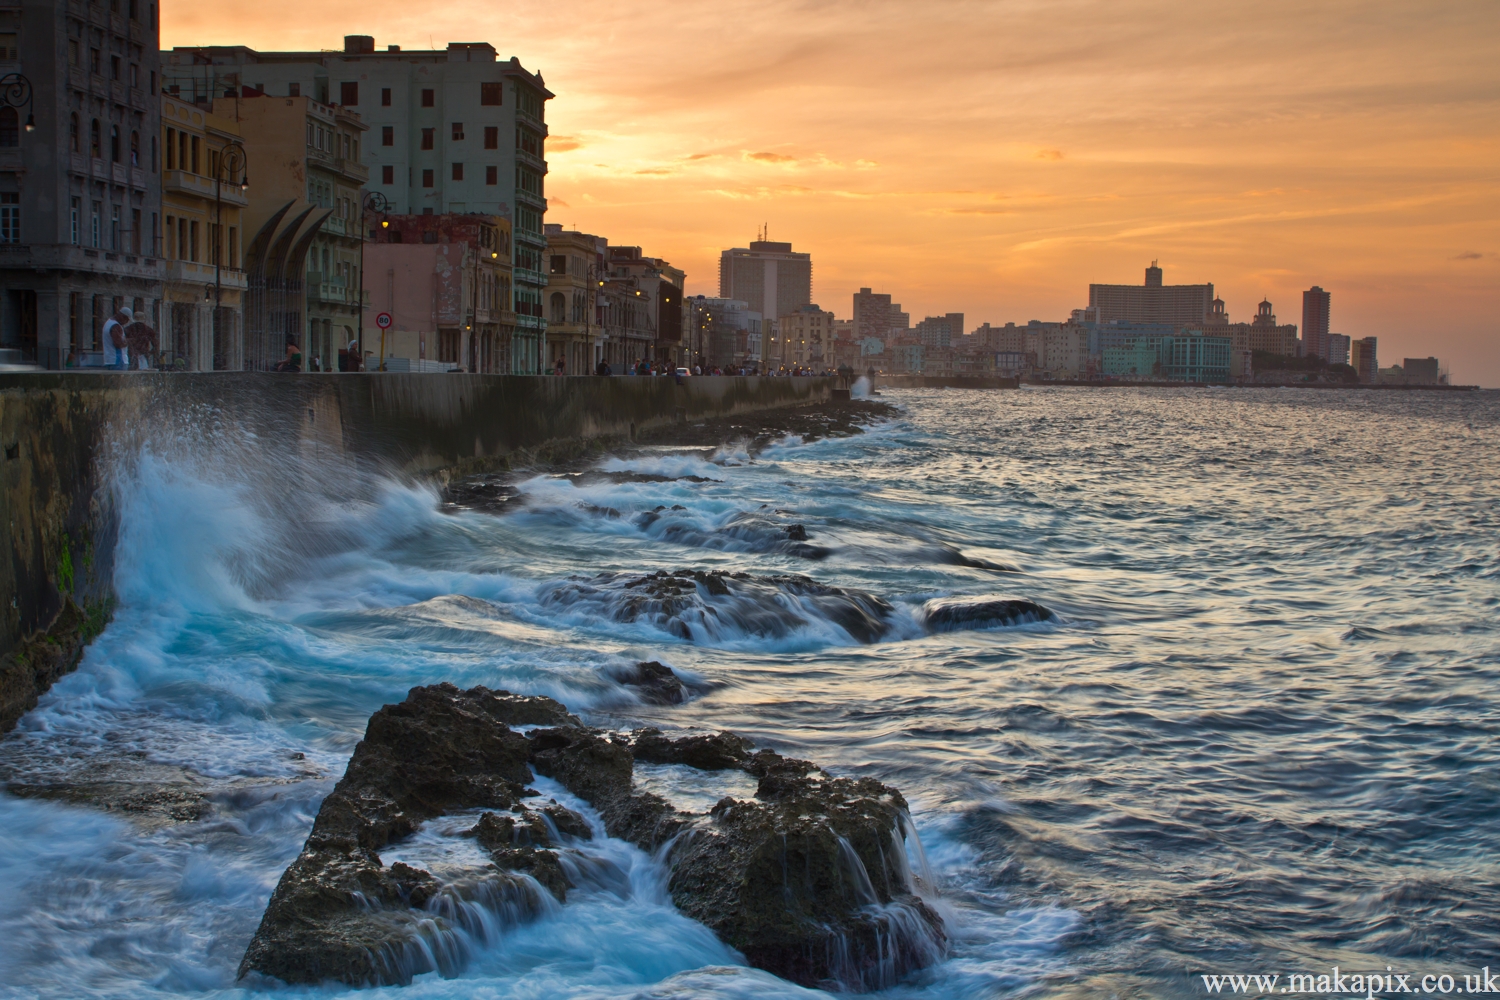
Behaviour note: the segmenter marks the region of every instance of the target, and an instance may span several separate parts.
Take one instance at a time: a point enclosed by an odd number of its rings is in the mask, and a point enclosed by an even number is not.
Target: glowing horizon
[[[549,87],[548,220],[642,248],[688,271],[688,294],[717,294],[718,252],[747,243],[761,226],[814,257],[814,301],[847,318],[853,291],[865,285],[891,294],[914,318],[962,310],[967,325],[1061,319],[1086,303],[1089,282],[1140,284],[1147,264],[1159,258],[1169,284],[1213,282],[1234,321],[1249,320],[1262,296],[1271,300],[1281,321],[1301,324],[1301,291],[1316,284],[1332,292],[1332,332],[1379,337],[1380,364],[1436,354],[1458,382],[1500,386],[1495,317],[1500,313],[1500,197],[1495,165],[1500,147],[1500,7],[1473,3],[1225,4],[1066,2],[728,2],[623,8],[588,0],[557,10],[468,2],[432,9],[336,1],[315,12],[272,0],[248,14],[169,6],[163,13],[162,45],[243,44],[262,50],[340,48],[344,34],[373,34],[378,47],[443,48],[449,40],[485,40],[544,76]]]

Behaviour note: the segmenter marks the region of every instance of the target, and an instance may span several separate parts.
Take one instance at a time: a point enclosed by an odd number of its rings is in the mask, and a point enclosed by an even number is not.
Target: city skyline
[[[1445,356],[1462,380],[1500,386],[1493,317],[1500,312],[1500,248],[1493,236],[1500,203],[1493,180],[1498,69],[1485,58],[1497,39],[1495,12],[1469,4],[1363,5],[1357,17],[1343,6],[1200,7],[1189,26],[1173,4],[965,5],[914,11],[901,4],[695,8],[681,5],[626,11],[585,1],[570,16],[589,31],[559,31],[554,18],[521,7],[503,8],[502,28],[476,31],[474,23],[496,23],[493,9],[463,3],[425,11],[335,3],[312,13],[273,1],[245,15],[169,5],[163,10],[163,46],[236,42],[270,48],[337,47],[345,33],[374,34],[377,43],[425,47],[481,36],[543,73],[552,92],[548,220],[649,246],[687,271],[689,294],[717,292],[717,256],[768,223],[770,240],[790,242],[819,261],[813,301],[843,303],[862,285],[895,290],[915,316],[962,310],[975,322],[1059,318],[1086,304],[1088,283],[1133,283],[1152,258],[1182,283],[1212,283],[1240,320],[1265,296],[1290,316],[1302,292],[1316,284],[1335,293],[1331,331],[1380,337],[1392,355]],[[599,38],[630,58],[599,59]],[[744,29],[718,41],[728,20]]]

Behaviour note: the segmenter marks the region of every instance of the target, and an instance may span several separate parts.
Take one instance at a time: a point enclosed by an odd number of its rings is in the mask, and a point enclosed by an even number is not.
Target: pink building
[[[365,246],[365,278],[368,301],[363,318],[363,343],[367,370],[376,370],[382,357],[387,370],[416,371],[459,370],[509,374],[519,367],[513,357],[515,317],[511,304],[511,222],[499,216],[471,214],[439,215],[394,215],[382,217],[372,229],[373,241]],[[390,326],[382,331],[378,321],[382,314],[390,315]]]

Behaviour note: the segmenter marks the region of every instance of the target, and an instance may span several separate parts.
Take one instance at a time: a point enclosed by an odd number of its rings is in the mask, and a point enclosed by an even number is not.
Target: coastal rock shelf
[[[671,871],[668,887],[673,903],[758,967],[803,985],[854,991],[883,988],[942,957],[946,942],[943,922],[921,896],[932,891],[908,866],[906,839],[911,828],[900,792],[875,780],[832,777],[810,762],[786,758],[729,733],[672,739],[651,728],[626,735],[586,727],[553,699],[441,685],[413,688],[405,701],[375,712],[342,780],[324,801],[303,851],[283,874],[243,959],[239,975],[262,974],[294,984],[336,980],[355,985],[404,983],[429,970],[451,975],[463,968],[472,941],[557,911],[581,868],[574,859],[594,834],[586,818],[530,788],[537,774],[550,778],[598,812],[606,833],[663,858]],[[723,797],[706,812],[686,811],[638,784],[636,763],[741,773],[757,783],[754,798]],[[429,823],[467,816],[468,862],[425,869],[400,861],[384,864],[380,853],[399,854]]]

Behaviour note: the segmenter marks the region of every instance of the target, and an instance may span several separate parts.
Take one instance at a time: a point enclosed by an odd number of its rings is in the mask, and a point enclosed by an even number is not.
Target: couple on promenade
[[[129,306],[122,305],[103,326],[103,341],[106,369],[121,371],[132,368],[132,359],[139,359],[136,367],[149,368],[157,347],[157,333],[149,324],[135,321],[133,311]]]

